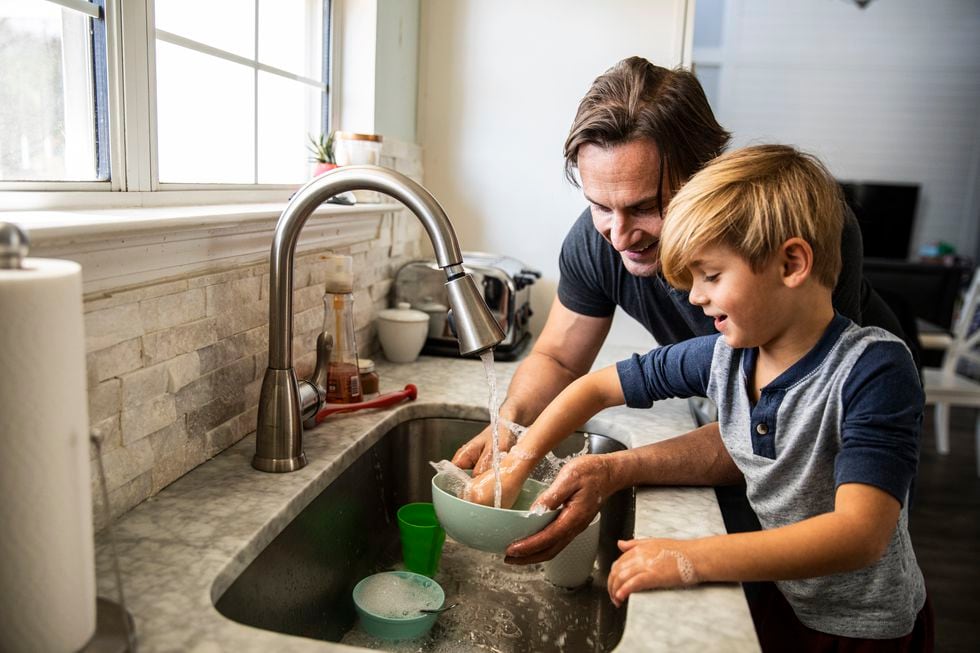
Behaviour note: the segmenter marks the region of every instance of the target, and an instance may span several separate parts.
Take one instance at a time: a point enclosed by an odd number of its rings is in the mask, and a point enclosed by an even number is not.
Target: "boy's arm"
[[[625,400],[616,367],[610,366],[579,378],[562,391],[547,407],[522,437],[501,460],[502,506],[507,507],[513,504],[524,482],[539,461],[562,440],[603,409],[623,404]],[[493,504],[495,479],[492,470],[475,478],[464,497],[468,500],[486,505]]]
[[[814,577],[861,569],[880,559],[892,538],[902,506],[894,496],[876,487],[857,483],[840,485],[836,493],[834,511],[775,529],[690,540],[651,539],[622,542],[619,547],[626,552],[612,567],[608,582],[610,598],[619,606],[631,592],[647,589],[678,586],[709,581],[783,580]]]
[[[648,408],[657,400],[674,397],[704,396],[714,348],[718,336],[708,336],[654,349],[642,356],[637,354],[615,365],[582,377],[571,384],[550,404],[501,462],[502,506],[511,506],[525,480],[537,464],[555,445],[604,408],[625,404],[638,408]],[[473,481],[464,497],[477,503],[490,505],[494,498],[493,487],[495,480],[491,472],[487,472]]]

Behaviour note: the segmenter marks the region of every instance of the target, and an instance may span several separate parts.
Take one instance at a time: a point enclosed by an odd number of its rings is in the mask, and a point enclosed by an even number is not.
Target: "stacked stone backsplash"
[[[268,257],[245,264],[84,297],[90,424],[101,438],[111,510],[106,511],[97,482],[97,467],[93,464],[92,486],[96,529],[104,527],[109,517],[121,514],[255,430],[259,392],[267,364],[269,292]],[[379,221],[376,238],[367,239],[359,232],[327,250],[298,253],[295,259],[293,302],[294,322],[293,357],[298,377],[309,377],[315,362],[315,339],[323,326],[325,261],[334,254],[354,257],[356,335],[361,357],[379,354],[374,320],[378,310],[386,308],[394,274],[403,263],[430,255],[422,228],[410,212],[403,210],[363,219]],[[420,154],[416,145],[386,144],[382,163],[421,181]]]

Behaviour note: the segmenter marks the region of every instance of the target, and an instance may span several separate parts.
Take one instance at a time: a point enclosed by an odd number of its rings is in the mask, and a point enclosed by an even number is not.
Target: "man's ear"
[[[810,277],[812,270],[814,256],[812,248],[806,240],[798,237],[793,237],[784,242],[779,251],[781,263],[781,271],[783,283],[788,287],[793,288],[797,287]]]

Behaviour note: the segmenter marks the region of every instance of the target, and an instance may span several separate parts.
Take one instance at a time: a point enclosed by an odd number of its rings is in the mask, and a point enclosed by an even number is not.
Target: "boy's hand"
[[[527,475],[521,471],[522,467],[509,455],[502,457],[500,467],[501,489],[501,508],[510,508],[520,493]],[[461,498],[474,503],[490,506],[494,506],[495,496],[495,477],[492,469],[474,477]]]
[[[689,547],[689,542],[669,539],[655,539],[637,540],[619,540],[618,545],[623,554],[611,567],[607,585],[609,596],[616,607],[620,607],[631,593],[648,589],[665,589],[691,586],[699,582],[694,566],[686,551]]]

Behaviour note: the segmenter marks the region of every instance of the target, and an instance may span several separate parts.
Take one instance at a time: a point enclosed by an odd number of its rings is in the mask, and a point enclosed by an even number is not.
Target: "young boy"
[[[907,525],[907,495],[916,468],[923,395],[912,357],[903,342],[879,328],[861,328],[833,311],[830,295],[840,269],[842,202],[836,183],[818,161],[787,146],[765,145],[723,154],[691,179],[671,201],[661,238],[663,272],[670,284],[690,291],[690,300],[713,318],[718,334],[659,348],[578,379],[557,397],[502,461],[504,502],[509,505],[534,466],[555,444],[605,407],[625,404],[639,409],[667,397],[708,396],[718,405],[721,436],[720,454],[744,476],[748,497],[765,530],[691,540],[648,539],[619,543],[624,553],[611,568],[607,590],[618,606],[634,591],[694,585],[701,582],[773,580],[792,610],[769,605],[769,614],[754,614],[764,650],[932,650],[932,630],[923,579],[912,550]],[[467,498],[486,504],[493,500],[492,472],[474,479]]]

